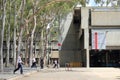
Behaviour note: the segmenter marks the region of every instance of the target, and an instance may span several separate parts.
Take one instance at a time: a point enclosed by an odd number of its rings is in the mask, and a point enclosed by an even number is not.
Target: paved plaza
[[[28,68],[24,68],[24,73],[22,76],[19,72],[19,71],[15,74],[13,74],[13,72],[12,68],[7,70],[11,70],[10,71],[2,73],[0,73],[0,80],[120,80],[120,68],[88,68],[90,69],[86,68],[72,68],[69,70],[67,70],[64,68],[55,69],[51,68],[46,68],[41,70],[40,68],[34,69]]]

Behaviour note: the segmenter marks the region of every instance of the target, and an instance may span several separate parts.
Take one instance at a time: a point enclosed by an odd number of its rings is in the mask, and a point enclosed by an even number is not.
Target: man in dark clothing
[[[40,60],[40,66],[42,70],[44,66],[43,67],[44,63],[43,59]]]

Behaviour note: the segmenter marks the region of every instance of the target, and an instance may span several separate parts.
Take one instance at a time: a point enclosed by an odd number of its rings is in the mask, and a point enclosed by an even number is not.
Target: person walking
[[[54,68],[58,68],[58,61],[56,59],[54,62]]]
[[[20,69],[20,73],[23,74],[23,64],[22,66],[23,62],[21,58],[22,56],[22,55],[21,53],[18,57],[17,62],[17,68],[13,71],[14,75],[16,71]]]
[[[40,66],[42,70],[44,67],[44,60],[42,58],[40,61]]]
[[[36,60],[35,57],[33,57],[32,64],[31,68],[35,68],[33,67],[37,68],[36,64]]]

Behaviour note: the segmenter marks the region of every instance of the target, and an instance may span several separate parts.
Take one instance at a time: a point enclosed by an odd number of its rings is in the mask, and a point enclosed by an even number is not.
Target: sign
[[[62,50],[61,49],[62,44],[60,43],[56,44],[58,45],[58,50]]]

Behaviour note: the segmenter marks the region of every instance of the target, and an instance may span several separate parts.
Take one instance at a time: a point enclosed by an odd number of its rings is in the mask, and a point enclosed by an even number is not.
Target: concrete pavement
[[[13,70],[8,71],[10,72],[4,73],[0,73],[0,80],[22,80],[20,79],[25,80],[34,80],[32,79],[37,80],[120,80],[120,68],[88,68],[90,69],[86,68],[71,68],[69,71],[64,68],[55,69],[51,68],[46,68],[42,70],[39,69],[41,68],[34,69],[28,68],[24,68],[24,73],[22,76],[19,72],[19,71],[15,74],[13,74]]]
[[[20,73],[19,69],[14,75],[13,72],[14,68],[12,67],[8,67],[10,68],[4,68],[4,72],[2,73],[0,73],[0,80],[14,80],[24,77],[24,76],[32,74],[38,71],[38,69],[36,68],[23,67],[23,72],[24,70],[23,74],[20,74]]]
[[[22,78],[17,80],[34,80],[32,79],[37,80],[120,80],[120,69],[112,68],[93,68],[89,69],[83,68],[72,68],[72,70],[68,71],[67,71],[63,68],[59,68],[61,69],[47,69],[41,70],[35,74],[30,75]]]

